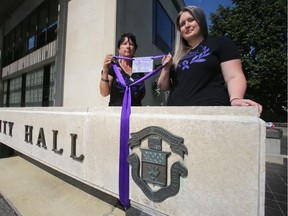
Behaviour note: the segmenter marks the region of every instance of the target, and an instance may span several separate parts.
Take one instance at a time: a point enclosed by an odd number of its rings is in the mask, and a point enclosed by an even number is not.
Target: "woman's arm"
[[[101,77],[99,86],[100,90],[100,94],[105,97],[109,95],[110,93],[110,89],[112,84],[113,78],[113,77],[108,74],[109,68],[111,67],[111,63],[114,59],[113,58],[113,54],[107,54],[104,60],[103,69],[101,72]]]
[[[241,61],[240,59],[237,59],[228,61],[221,63],[221,68],[224,79],[227,85],[229,95],[231,100],[235,98],[243,99],[246,91],[246,79],[242,70],[242,66]]]
[[[101,71],[101,77],[99,86],[100,90],[100,94],[104,97],[108,96],[110,93],[110,88],[112,84],[113,79],[114,78],[103,71]]]
[[[157,84],[161,91],[168,91],[170,88],[171,81],[170,78],[170,69],[172,65],[173,59],[171,54],[169,53],[168,55],[163,57],[162,60],[162,65],[166,65],[162,70],[160,75],[157,81]]]
[[[243,72],[242,68],[242,64],[240,59],[236,59],[234,60],[227,61],[221,63],[221,68],[224,79],[227,85],[231,106],[256,106],[258,109],[259,114],[261,114],[262,110],[262,106],[254,101],[248,99],[244,99],[245,94],[247,86],[246,79]]]

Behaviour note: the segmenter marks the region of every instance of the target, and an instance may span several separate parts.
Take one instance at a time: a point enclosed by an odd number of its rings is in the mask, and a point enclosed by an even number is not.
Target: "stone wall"
[[[138,178],[139,182],[146,174],[142,172],[144,162],[141,152],[149,150],[167,155],[167,163],[164,167],[167,171],[166,186],[149,183],[141,190],[134,177],[130,172],[130,199],[133,206],[152,215],[244,215],[264,215],[265,179],[265,124],[257,115],[257,110],[253,107],[132,107],[132,112],[130,120],[130,133],[135,135],[140,132],[145,136],[130,150],[130,155],[134,152],[141,162]],[[115,197],[118,197],[119,151],[120,121],[121,107],[74,108],[38,108],[0,109],[0,142],[50,167]],[[187,169],[186,177],[179,174],[178,179],[170,181],[180,169],[170,169],[176,162]],[[171,185],[179,188],[179,192],[170,197],[164,197],[172,191]],[[162,149],[149,145],[150,139],[157,144],[162,144]],[[150,127],[159,129],[157,133],[146,132]],[[144,194],[145,190],[152,194],[152,199]],[[184,149],[184,155],[177,154]],[[160,201],[154,197],[160,197]]]

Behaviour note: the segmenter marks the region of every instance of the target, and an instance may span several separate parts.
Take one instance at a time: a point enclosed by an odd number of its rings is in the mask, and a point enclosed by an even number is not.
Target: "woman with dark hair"
[[[112,65],[112,61],[117,62],[116,64],[126,83],[128,85],[138,80],[144,76],[144,73],[132,73],[132,62],[131,58],[133,58],[135,53],[138,46],[136,41],[136,37],[131,33],[127,33],[122,35],[119,39],[117,44],[119,56],[122,57],[119,61],[115,59],[114,54],[107,54],[104,60],[103,69],[101,72],[101,78],[99,86],[101,95],[105,97],[110,95],[109,106],[121,106],[124,95],[125,89],[118,80],[116,75],[113,69]],[[143,82],[135,85],[131,89],[131,106],[142,106],[141,102],[145,95],[145,86]]]
[[[209,38],[206,18],[202,9],[195,6],[188,6],[179,13],[176,20],[176,27],[177,31],[175,45],[175,50],[174,59],[170,54],[162,59],[162,63],[167,65],[162,69],[161,74],[158,80],[158,85],[162,91],[172,90],[171,91],[166,105],[176,106],[257,106],[259,114],[262,112],[262,106],[254,101],[248,99],[244,99],[246,88],[246,79],[243,72],[240,54],[236,45],[228,37],[221,37]]]

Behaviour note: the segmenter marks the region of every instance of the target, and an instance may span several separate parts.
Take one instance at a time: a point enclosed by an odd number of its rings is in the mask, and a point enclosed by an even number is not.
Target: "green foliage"
[[[211,14],[211,26],[209,27],[211,36],[228,35],[238,46],[242,55],[243,70],[246,76],[248,82],[248,86],[246,94],[246,98],[252,99],[262,104],[264,109],[261,118],[266,121],[283,122],[287,122],[287,111],[284,111],[283,106],[287,107],[287,9],[286,0],[231,0],[235,6],[233,7],[224,7],[220,5],[216,13]]]

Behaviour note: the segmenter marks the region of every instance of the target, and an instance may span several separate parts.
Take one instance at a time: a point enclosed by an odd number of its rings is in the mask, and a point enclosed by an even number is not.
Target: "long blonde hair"
[[[200,32],[202,36],[203,36],[205,40],[208,36],[208,30],[206,18],[204,11],[200,8],[196,6],[188,6],[181,10],[178,15],[176,19],[176,32],[175,47],[175,51],[173,59],[173,63],[176,69],[179,62],[182,58],[190,49],[191,48],[188,43],[182,36],[180,30],[180,26],[179,22],[180,18],[184,11],[185,12],[189,12],[194,18],[198,24],[200,28]]]

